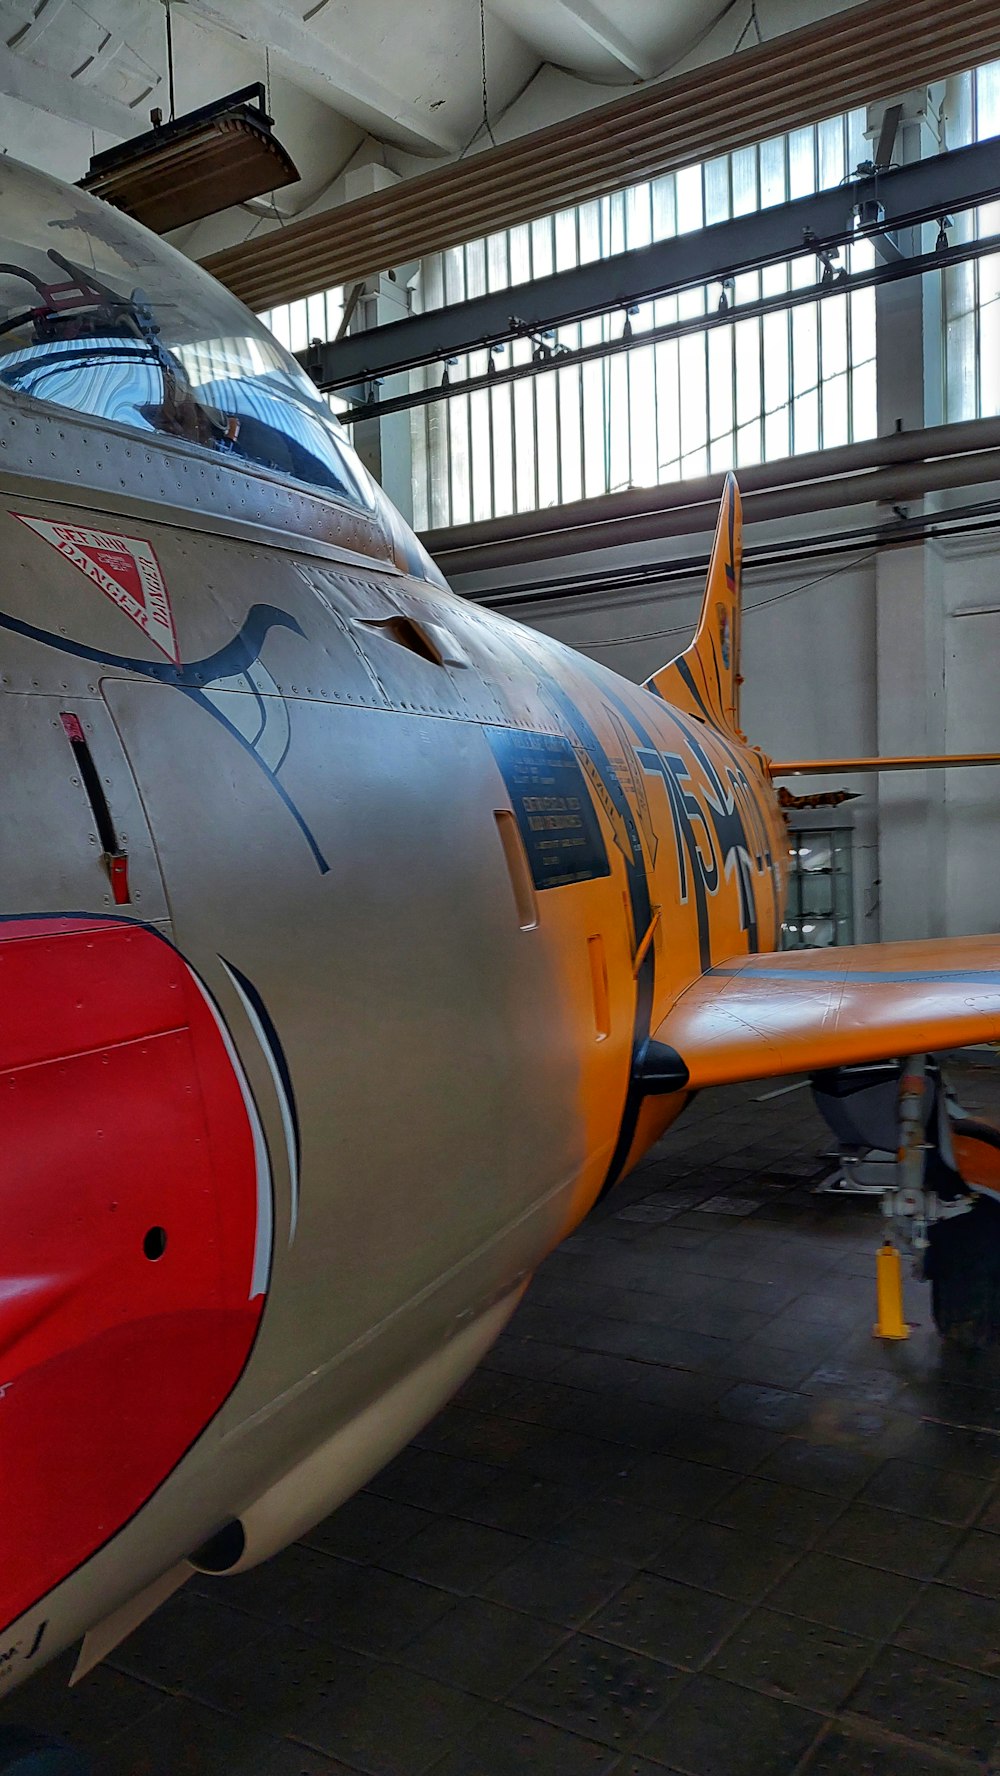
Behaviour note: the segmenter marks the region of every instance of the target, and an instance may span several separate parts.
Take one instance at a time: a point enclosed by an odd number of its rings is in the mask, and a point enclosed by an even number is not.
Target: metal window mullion
[[[674,454],[676,458],[676,469],[674,479],[678,482],[682,477],[683,444],[682,428],[683,404],[681,398],[681,371],[680,342],[676,341],[674,345],[676,364],[674,376],[674,415],[672,423],[669,407],[665,409],[664,426],[675,423],[676,431],[676,446]],[[666,455],[668,440],[664,438],[662,447],[664,451],[663,462],[670,460]],[[670,391],[666,391],[669,399]]]
[[[735,323],[729,325],[731,389],[731,440],[732,468],[737,466],[739,421],[737,383]]]
[[[817,439],[820,450],[824,447],[824,345],[823,308],[822,302],[816,301],[816,335],[817,341],[816,364],[817,392]]]
[[[425,504],[429,518],[433,510],[433,498],[434,470],[431,419],[431,410],[429,406],[425,412],[425,450],[424,454],[425,472]]]
[[[587,498],[586,457],[586,416],[584,402],[584,373],[582,365],[576,365],[576,372],[579,408],[579,441],[580,463],[580,485],[582,498]]]
[[[710,472],[711,442],[711,358],[708,348],[708,336],[706,331],[699,335],[703,354],[705,374],[704,379],[705,407],[706,472]]]
[[[562,427],[561,423],[562,391],[559,371],[554,369],[551,373],[553,383],[555,430],[556,472],[556,484],[557,504],[563,504]]]
[[[497,502],[496,494],[493,407],[494,390],[487,389],[485,403],[488,421],[489,485],[490,494],[489,503],[490,510],[488,515],[492,518],[496,516]]]
[[[416,488],[415,484],[413,440],[415,429],[420,429],[423,439],[423,448],[420,453],[423,461],[423,497],[429,528],[431,515],[429,495],[430,482],[429,473],[429,409],[425,408],[422,412],[418,410],[410,412],[410,458],[411,504],[414,508],[414,517],[416,517],[415,502]]]
[[[424,508],[427,513],[429,527],[432,514],[432,481],[433,469],[431,459],[430,411],[428,407],[420,417],[423,434],[423,485],[422,497]],[[411,488],[412,486],[412,460],[411,456]]]
[[[446,439],[448,487],[449,525],[453,525],[457,522],[456,515],[454,451],[455,411],[452,403],[449,400],[446,404],[447,425]]]
[[[537,398],[538,378],[532,378],[530,384],[532,395],[531,405],[533,450],[532,459],[532,510],[539,510],[539,449],[538,426],[538,403]]]
[[[847,366],[846,378],[848,443],[854,442],[854,387],[855,379],[853,323],[853,303],[848,292],[846,307],[846,332]],[[876,377],[877,375],[877,357],[876,359]]]
[[[973,267],[974,303],[974,355],[975,391],[975,417],[981,417],[983,409],[982,368],[982,293],[979,262],[975,261]]]
[[[768,459],[766,433],[765,360],[763,316],[757,316],[758,340],[759,414],[760,460],[765,463]]]
[[[785,314],[788,373],[788,396],[787,400],[788,412],[788,434],[789,454],[794,456],[796,443],[796,406],[795,379],[793,355],[793,337],[792,310],[788,309]]]
[[[685,410],[682,389],[682,376],[680,358],[680,353],[682,341],[678,340],[678,478],[682,480],[684,476],[685,436]],[[698,337],[691,334],[692,339]]]
[[[980,263],[977,259],[973,264],[974,322],[974,333],[975,417],[980,417],[983,412],[982,363],[982,290],[980,272]],[[980,90],[979,69],[973,71],[973,89],[972,122],[975,142],[980,140]],[[976,239],[981,235],[979,208],[973,212],[973,229]]]
[[[450,523],[467,522],[464,517],[456,518],[455,447],[456,429],[456,408],[453,402],[449,401],[448,406],[449,426],[448,430],[450,498],[451,504]]]
[[[506,385],[510,419],[511,451],[511,482],[512,492],[511,497],[512,511],[515,515],[519,511],[518,500],[518,452],[516,414],[514,393],[516,384],[512,382]]]
[[[447,492],[447,522],[449,526],[455,524],[454,507],[452,428],[452,409],[450,401],[445,403],[442,448],[444,479]]]
[[[627,441],[627,461],[626,470],[628,479],[627,484],[630,488],[634,485],[633,476],[633,442],[632,419],[632,379],[631,375],[632,363],[631,353],[626,353],[624,358],[625,378],[625,425]]]
[[[974,260],[972,272],[973,293],[974,409],[974,417],[980,417],[983,410],[982,379],[982,300],[979,262]],[[980,95],[978,70],[972,70],[972,92],[971,121],[974,142],[980,140]],[[980,219],[978,207],[972,214],[972,232],[976,239],[980,233]]]
[[[767,459],[765,400],[764,343],[763,317],[757,316],[758,346],[758,413],[760,461],[764,463]],[[757,143],[755,147],[755,185],[756,207],[758,214],[762,207],[762,189],[761,144]],[[763,298],[763,275],[758,273],[757,291],[759,296]]]
[[[475,481],[473,427],[473,405],[471,396],[467,393],[465,397],[467,449],[469,504],[470,521],[474,521],[475,503]],[[468,375],[468,358],[466,375]]]
[[[660,405],[659,397],[660,389],[658,346],[654,344],[651,349],[652,356],[654,441],[656,468],[656,482],[660,484],[663,459],[661,442]]]
[[[611,491],[611,358],[604,358],[602,362],[602,408],[604,451],[604,472],[605,492]]]

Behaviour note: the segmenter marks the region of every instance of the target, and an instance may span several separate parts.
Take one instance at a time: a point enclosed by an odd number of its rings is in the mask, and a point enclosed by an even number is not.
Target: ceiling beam
[[[20,101],[38,111],[85,126],[120,140],[135,133],[138,119],[144,117],[144,112],[133,111],[80,80],[72,78],[14,51],[0,42],[0,94]]]
[[[591,40],[637,78],[645,80],[653,77],[657,68],[643,56],[630,40],[603,12],[592,0],[554,0],[558,8],[575,22]]]
[[[410,99],[397,93],[333,45],[326,38],[276,0],[187,0],[187,10],[202,20],[272,52],[288,64],[291,79],[379,137],[389,135],[399,143],[423,152],[452,153],[460,144],[434,114],[414,110]]]

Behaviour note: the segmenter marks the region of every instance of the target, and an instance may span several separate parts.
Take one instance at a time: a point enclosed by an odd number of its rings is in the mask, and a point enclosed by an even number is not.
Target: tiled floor
[[[521,1776],[794,1776],[918,1776],[1000,1771],[1000,1360],[943,1354],[930,1324],[927,1288],[909,1283],[910,1343],[882,1348],[871,1339],[877,1204],[815,1196],[810,1187],[826,1137],[806,1093],[752,1085],[703,1097],[658,1151],[542,1269],[512,1327],[452,1405],[357,1498],[300,1544],[249,1576],[191,1584],[70,1697],[63,1660],[7,1703],[1,1715],[68,1732],[92,1754],[95,1776]],[[998,1099],[996,1069],[966,1075],[965,1100]]]

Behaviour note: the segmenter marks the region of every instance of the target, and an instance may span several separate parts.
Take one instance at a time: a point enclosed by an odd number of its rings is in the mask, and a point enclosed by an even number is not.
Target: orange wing
[[[713,967],[680,996],[654,1037],[676,1049],[689,1071],[691,1088],[872,1061],[1000,1039],[1000,935],[981,936],[739,956]]]

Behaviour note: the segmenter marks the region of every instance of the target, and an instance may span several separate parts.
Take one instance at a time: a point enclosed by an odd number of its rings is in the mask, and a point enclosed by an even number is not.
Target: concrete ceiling
[[[370,162],[393,179],[484,145],[479,0],[249,0],[172,0],[176,105],[180,114],[249,82],[265,79],[278,134],[294,157],[302,180],[275,197],[197,226],[180,243],[198,255],[341,199],[353,189],[344,180]],[[0,0],[0,149],[68,179],[81,177],[93,152],[147,129],[153,104],[169,115],[164,7],[159,0]],[[498,140],[590,107],[631,83],[653,79],[684,57],[729,54],[750,18],[748,0],[486,0],[486,42],[490,121]],[[765,36],[850,4],[853,0],[757,0]]]

